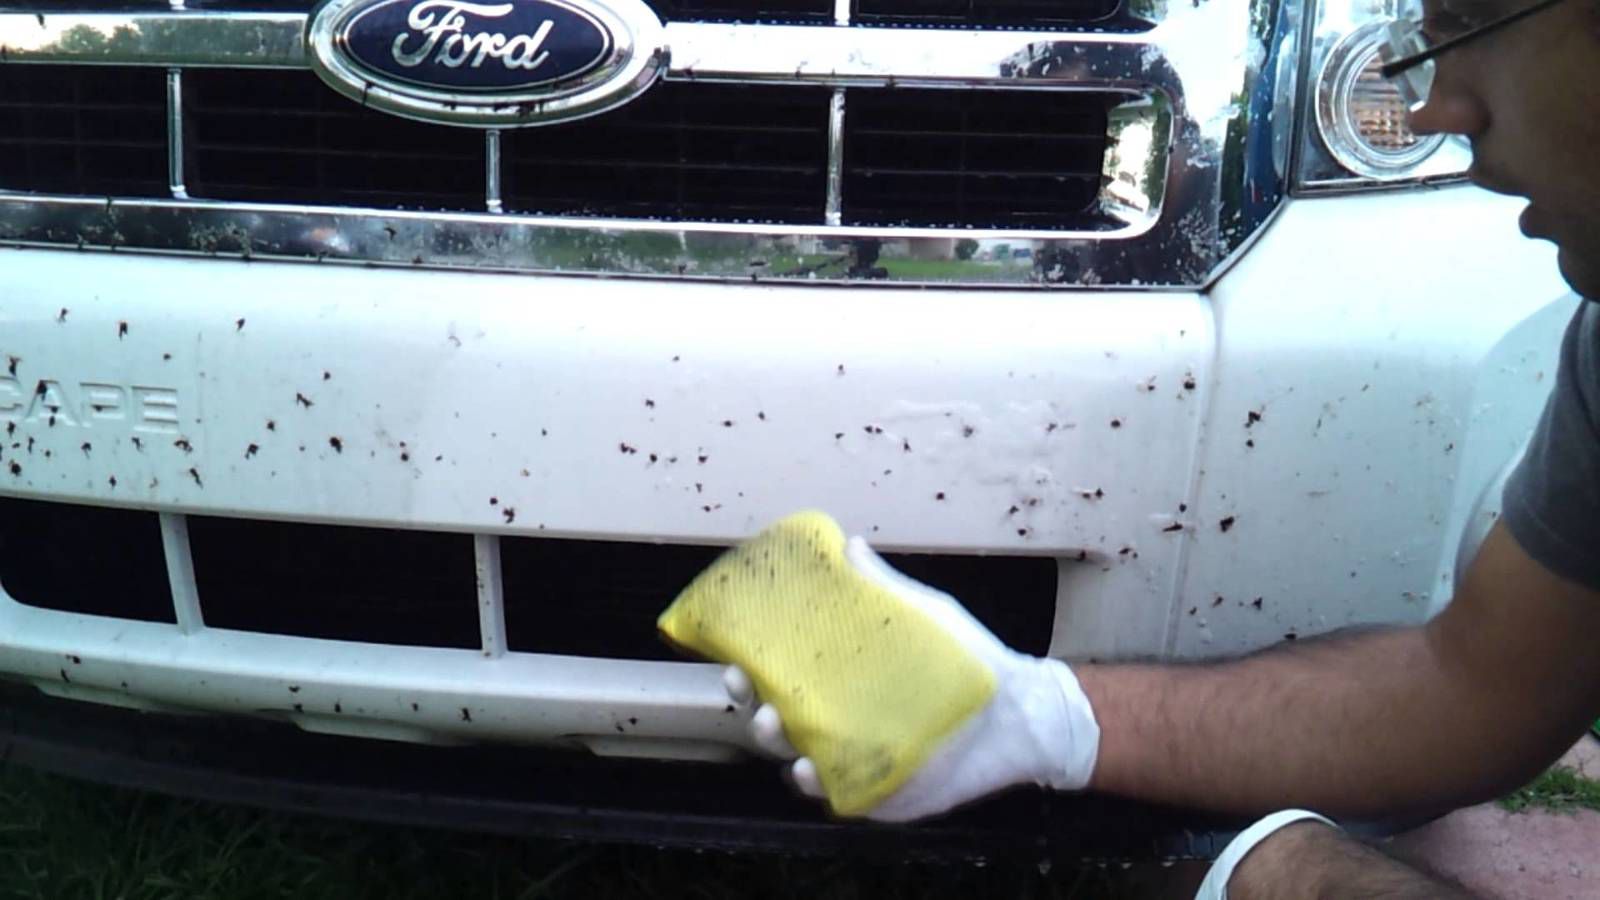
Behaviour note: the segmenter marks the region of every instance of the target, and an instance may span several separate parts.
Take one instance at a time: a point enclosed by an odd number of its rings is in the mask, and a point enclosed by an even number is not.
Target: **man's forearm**
[[[1494,722],[1492,689],[1485,678],[1455,671],[1439,658],[1428,631],[1421,627],[1350,633],[1285,645],[1248,658],[1223,663],[1169,666],[1079,666],[1078,676],[1096,711],[1103,737],[1092,787],[1120,794],[1233,812],[1258,813],[1286,806],[1303,806],[1336,815],[1371,815],[1443,807],[1480,798],[1540,766],[1539,751],[1521,752],[1538,740],[1507,747],[1496,727],[1520,725]]]

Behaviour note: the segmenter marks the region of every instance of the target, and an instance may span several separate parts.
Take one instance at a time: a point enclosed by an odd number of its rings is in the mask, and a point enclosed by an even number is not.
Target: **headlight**
[[[1316,5],[1310,43],[1309,92],[1302,108],[1315,111],[1302,130],[1296,185],[1302,189],[1353,189],[1459,178],[1470,164],[1471,154],[1464,140],[1441,135],[1419,136],[1410,131],[1405,102],[1397,88],[1379,75],[1379,50],[1388,24],[1398,18],[1415,16],[1419,12],[1415,0],[1379,0],[1375,2],[1324,0]]]

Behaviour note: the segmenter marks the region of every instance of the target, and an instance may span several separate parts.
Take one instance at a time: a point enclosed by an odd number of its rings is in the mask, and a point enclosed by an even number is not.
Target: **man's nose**
[[[1436,81],[1427,103],[1410,114],[1410,124],[1413,131],[1419,135],[1442,133],[1457,134],[1472,137],[1482,133],[1488,126],[1488,115],[1482,104],[1469,94],[1452,91]]]

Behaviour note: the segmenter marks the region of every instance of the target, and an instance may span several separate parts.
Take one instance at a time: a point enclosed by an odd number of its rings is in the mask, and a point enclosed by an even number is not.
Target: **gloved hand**
[[[912,579],[891,568],[858,536],[847,543],[844,555],[856,570],[935,620],[948,634],[992,669],[998,687],[988,703],[946,739],[908,781],[865,816],[871,820],[901,822],[935,815],[1010,786],[1030,782],[1061,790],[1079,790],[1088,784],[1096,762],[1100,732],[1087,697],[1065,662],[1021,654],[1004,645],[951,596]],[[802,793],[821,800],[825,795],[814,763],[798,755],[786,737],[780,715],[774,705],[762,703],[750,722],[754,743],[778,758],[789,760],[792,781]],[[723,680],[734,702],[742,706],[756,701],[751,679],[737,667],[728,667]]]

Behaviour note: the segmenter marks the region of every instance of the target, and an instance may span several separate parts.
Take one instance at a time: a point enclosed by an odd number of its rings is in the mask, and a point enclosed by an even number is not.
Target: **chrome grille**
[[[194,2],[188,10],[113,13],[0,11],[0,83],[30,65],[125,64],[167,74],[169,201],[139,200],[144,191],[20,193],[45,187],[26,173],[0,172],[0,241],[443,266],[728,279],[871,280],[973,284],[1199,285],[1206,283],[1275,211],[1285,182],[1269,151],[1293,125],[1275,79],[1297,0],[1216,0],[1206,5],[1132,3],[1125,9],[1082,0],[1035,8],[1032,0],[835,1],[830,24],[720,24],[712,7],[680,5],[659,34],[670,55],[662,81],[614,112],[565,125],[480,133],[370,116],[327,90],[272,91],[274,127],[245,128],[241,84],[308,68],[303,4]],[[940,266],[882,266],[873,259],[924,258],[965,246]],[[901,16],[955,17],[946,28],[910,28]],[[800,259],[797,265],[752,269],[752,260]],[[1019,15],[1031,31],[1000,28]],[[1013,264],[989,265],[1003,246]]]

